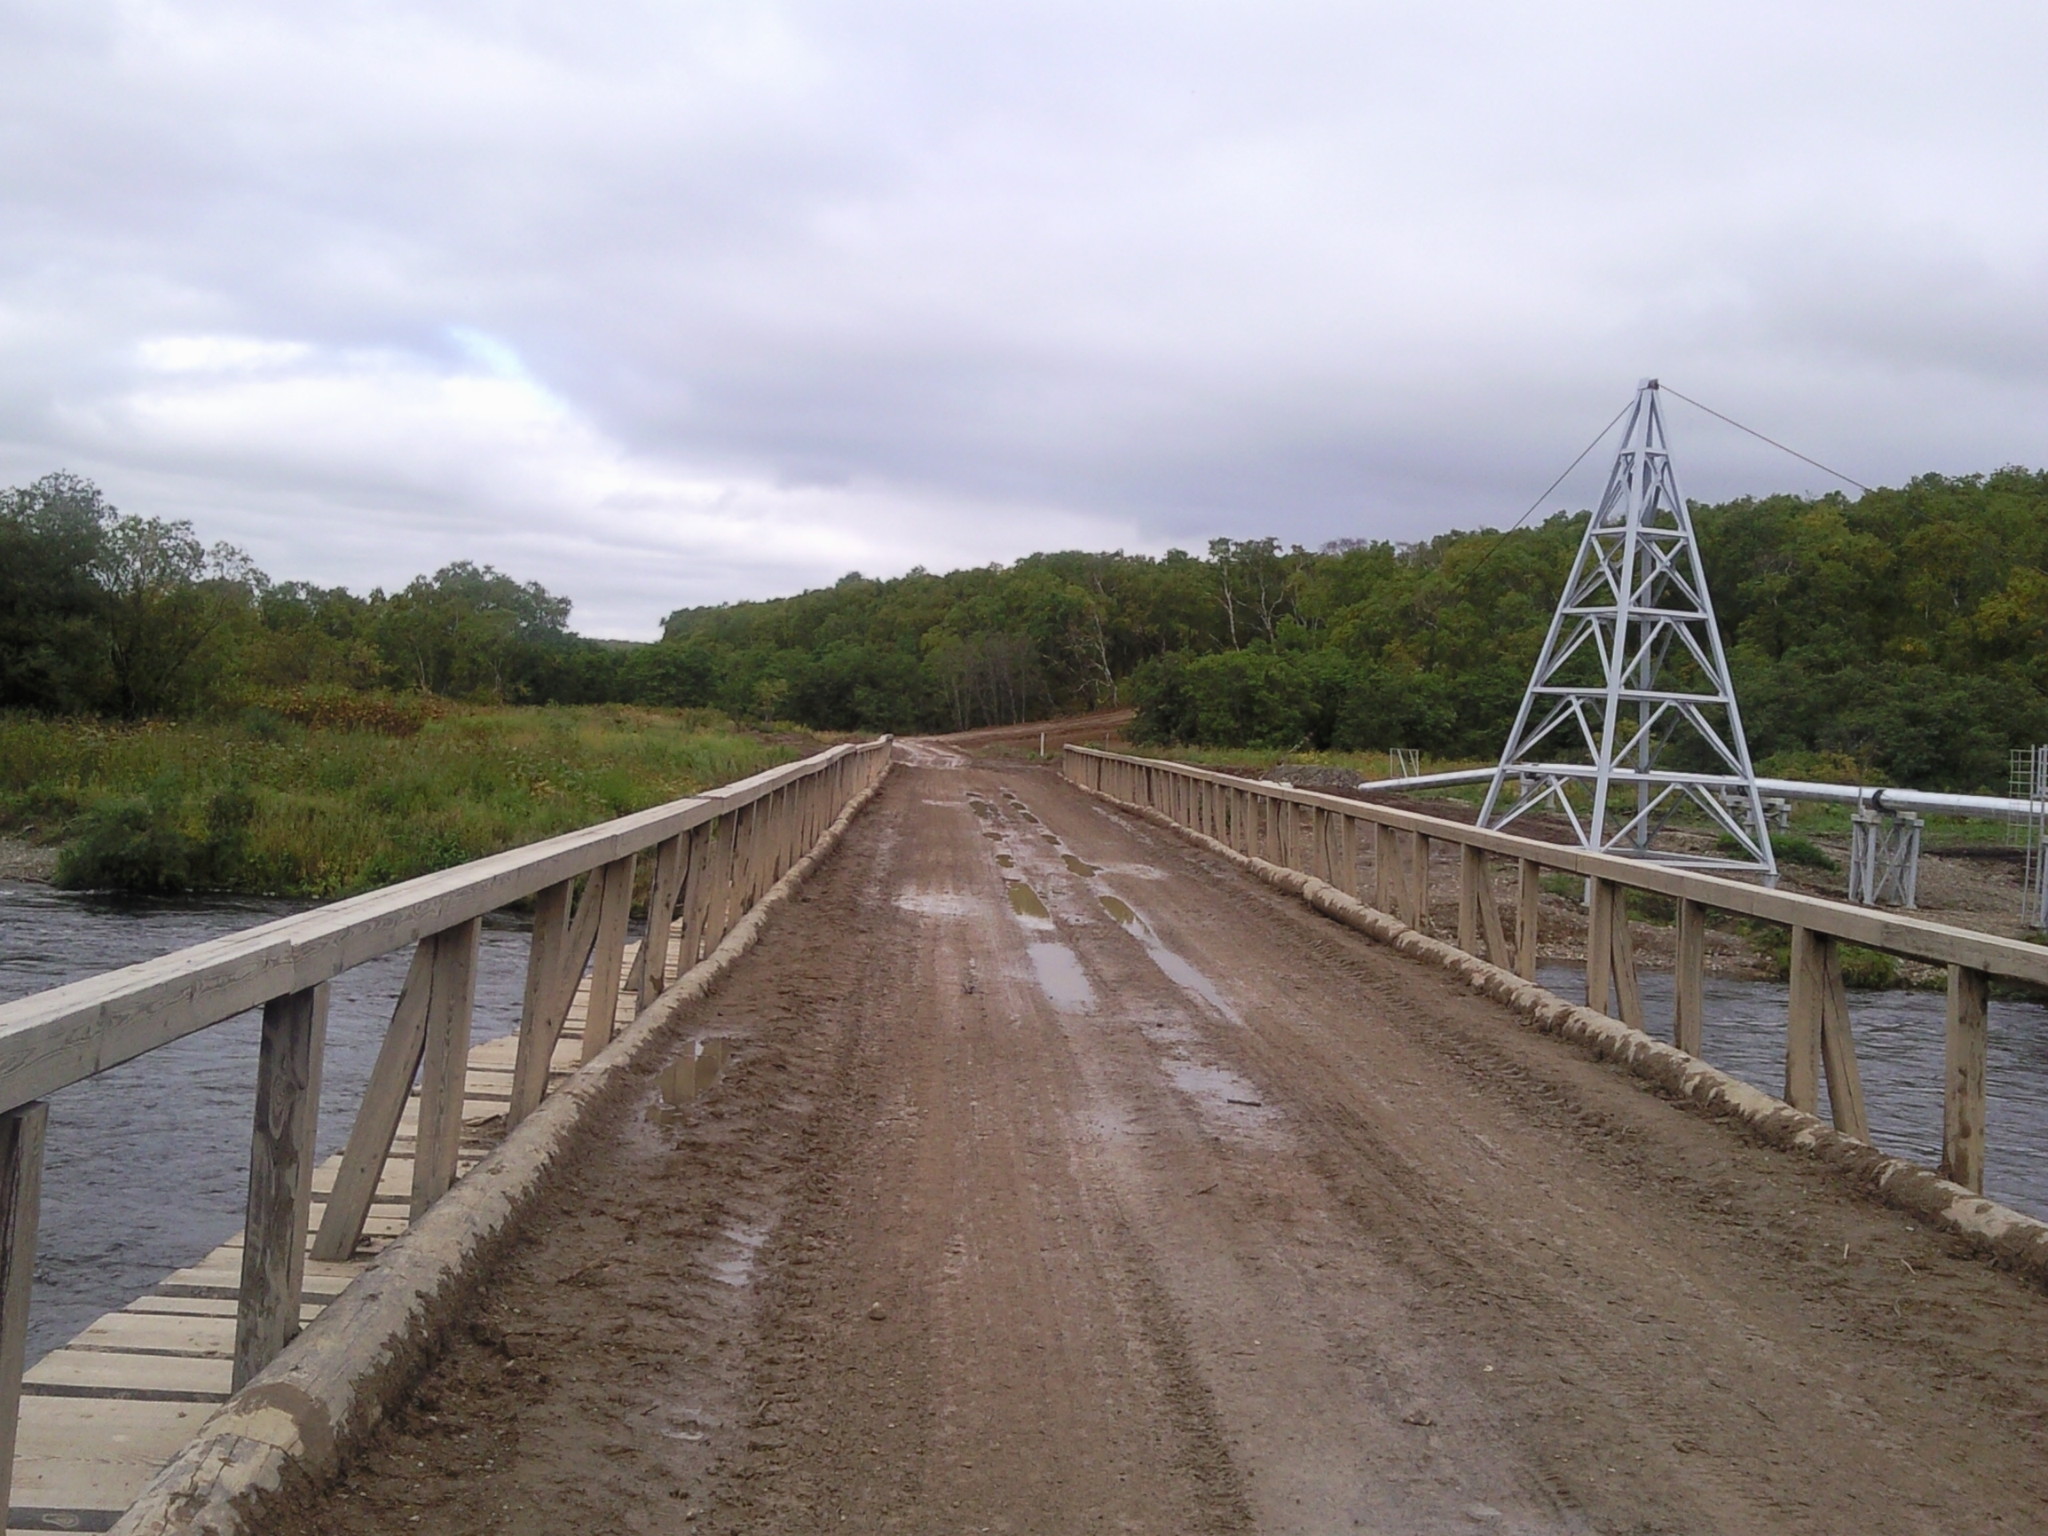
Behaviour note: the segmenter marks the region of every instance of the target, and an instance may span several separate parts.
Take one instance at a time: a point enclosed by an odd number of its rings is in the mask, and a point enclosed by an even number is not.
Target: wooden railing
[[[532,897],[534,917],[508,1128],[539,1106],[567,1014],[586,969],[591,979],[581,1057],[588,1062],[612,1038],[639,859],[648,856],[647,937],[624,984],[641,1012],[669,985],[671,950],[679,952],[678,975],[712,951],[752,905],[817,842],[849,802],[888,770],[889,740],[838,747],[715,790],[396,885],[0,1006],[0,1509],[5,1509],[17,1421],[49,1093],[259,1006],[263,1009],[233,1373],[235,1389],[262,1370],[298,1332],[329,982],[355,965],[409,945],[417,945],[310,1251],[319,1259],[345,1259],[355,1251],[417,1076],[420,1100],[410,1206],[416,1218],[456,1179],[479,937],[484,914]]]
[[[1460,848],[1455,943],[1464,950],[1534,981],[1539,944],[1541,873],[1553,869],[1587,881],[1586,987],[1589,1006],[1640,1030],[1645,1019],[1626,900],[1631,889],[1669,897],[1675,905],[1674,1045],[1702,1057],[1707,913],[1717,910],[1790,929],[1790,984],[1783,1097],[1792,1107],[1816,1114],[1823,1071],[1836,1129],[1870,1140],[1839,949],[1845,942],[1948,968],[1942,1176],[1981,1195],[1984,1169],[1988,995],[1993,978],[2048,987],[2048,949],[1921,919],[1758,886],[1693,870],[1574,849],[1422,814],[1161,761],[1068,746],[1063,765],[1067,778],[1109,798],[1149,809],[1246,854],[1313,875],[1415,928],[1429,925],[1430,845],[1442,841]],[[1512,944],[1492,863],[1497,859],[1511,864]]]

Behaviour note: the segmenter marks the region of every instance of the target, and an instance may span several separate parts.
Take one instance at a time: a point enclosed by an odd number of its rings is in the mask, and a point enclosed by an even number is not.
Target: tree
[[[129,719],[171,713],[191,704],[206,687],[207,679],[195,664],[205,646],[231,617],[248,609],[264,579],[244,553],[229,544],[202,545],[189,522],[120,516],[108,524],[94,569],[102,595],[102,621],[115,711]]]
[[[521,583],[493,568],[464,561],[448,565],[430,577],[418,577],[397,595],[372,602],[379,610],[373,629],[391,679],[402,686],[451,697],[480,697],[502,702],[527,696],[547,654],[566,643],[570,600],[552,595],[537,583]]]
[[[25,487],[0,490],[0,708],[82,710],[95,705],[105,688],[103,648],[97,627],[101,597],[95,574],[115,512],[92,481],[58,471]]]

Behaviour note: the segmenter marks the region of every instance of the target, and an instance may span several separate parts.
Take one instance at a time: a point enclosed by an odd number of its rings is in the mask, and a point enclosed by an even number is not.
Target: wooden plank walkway
[[[171,1273],[149,1293],[92,1323],[24,1374],[7,1533],[109,1530],[152,1476],[178,1453],[229,1395],[242,1261],[240,1233],[193,1265]],[[309,1323],[407,1227],[419,1095],[408,1102],[355,1257],[345,1262],[306,1261],[301,1320]],[[517,1048],[516,1032],[474,1046],[467,1058],[461,1174],[467,1174],[501,1138]],[[581,981],[550,1064],[551,1088],[579,1067],[590,976]],[[309,1233],[317,1230],[341,1160],[337,1153],[316,1168]],[[620,985],[615,1032],[631,1024],[637,999]],[[620,974],[629,975],[639,944],[627,944]],[[680,935],[671,946],[671,973],[680,959]]]

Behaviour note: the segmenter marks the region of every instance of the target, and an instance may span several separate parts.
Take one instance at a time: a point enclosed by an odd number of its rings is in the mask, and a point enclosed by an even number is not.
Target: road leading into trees
[[[569,1177],[411,1405],[299,1532],[1464,1532],[1935,1533],[2038,1530],[2048,1502],[2048,1299],[1791,1158],[1678,1106],[1176,840],[1093,804],[1043,769],[972,764],[932,744],[906,744],[907,757],[828,864],[688,1024],[728,1043],[730,1065],[701,1098],[673,1106],[650,1085]]]

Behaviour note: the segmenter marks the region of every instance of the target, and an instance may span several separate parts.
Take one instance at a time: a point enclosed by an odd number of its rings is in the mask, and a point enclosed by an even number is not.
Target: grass
[[[374,724],[305,725],[259,710],[232,721],[117,725],[0,714],[0,829],[62,847],[58,883],[88,888],[167,893],[208,890],[330,898],[401,880],[661,803],[789,761],[823,743],[797,731],[747,732],[712,712],[593,707],[453,708],[393,733]]]

